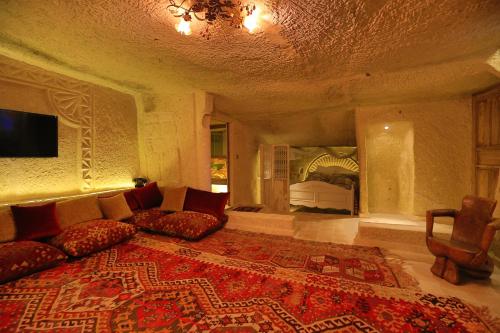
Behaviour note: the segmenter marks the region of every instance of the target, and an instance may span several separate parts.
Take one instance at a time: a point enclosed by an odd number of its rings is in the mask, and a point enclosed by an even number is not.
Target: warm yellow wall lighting
[[[23,204],[27,204],[40,203],[57,201],[71,199],[75,199],[95,195],[100,195],[114,193],[122,192],[126,190],[129,190],[133,188],[133,186],[125,186],[127,187],[122,187],[106,190],[99,190],[86,193],[74,194],[70,194],[51,197],[37,199],[29,200],[21,200],[17,201],[0,203],[0,207],[5,207],[13,205]]]

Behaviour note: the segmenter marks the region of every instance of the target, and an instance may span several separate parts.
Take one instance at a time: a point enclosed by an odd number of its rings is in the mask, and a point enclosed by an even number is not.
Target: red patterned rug
[[[379,249],[300,241],[288,238],[228,230],[222,230],[197,243],[190,243],[167,237],[141,233],[129,241],[87,258],[79,260],[0,286],[0,332],[32,331],[55,332],[405,332],[498,332],[500,324],[485,311],[480,311],[453,297],[438,297],[412,288],[411,279],[393,264],[387,263]]]

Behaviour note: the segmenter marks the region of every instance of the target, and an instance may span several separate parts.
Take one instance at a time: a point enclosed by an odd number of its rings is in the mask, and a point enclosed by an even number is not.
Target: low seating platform
[[[228,210],[225,212],[229,218],[226,227],[232,229],[236,229],[255,232],[287,236],[294,236],[294,224],[295,216],[291,215],[261,212],[265,210],[257,212],[236,211]]]

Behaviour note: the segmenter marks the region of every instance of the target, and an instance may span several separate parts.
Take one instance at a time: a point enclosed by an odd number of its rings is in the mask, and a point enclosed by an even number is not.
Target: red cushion
[[[223,219],[225,206],[227,202],[229,197],[229,193],[214,193],[206,191],[188,188],[186,195],[183,209],[212,215],[221,220]]]
[[[129,190],[131,191],[124,192],[124,195],[128,205],[131,210],[135,210],[140,208],[139,205],[139,204],[136,199],[134,194],[134,190]]]
[[[168,213],[160,210],[159,208],[154,208],[152,209],[142,210],[140,209],[133,212],[134,216],[127,220],[126,219],[126,223],[129,223],[134,225],[139,226],[149,225],[153,221],[158,219],[165,215],[169,214]]]
[[[49,240],[51,244],[70,255],[76,257],[81,257],[96,252],[100,251],[130,238],[135,234],[137,230],[135,226],[129,224],[111,220],[97,219],[73,225],[67,228],[59,235]]]
[[[19,241],[0,244],[0,283],[2,283],[42,270],[55,266],[65,260],[67,256],[59,250],[47,244],[31,241]]]
[[[158,187],[156,181],[141,188],[136,188],[133,193],[141,209],[148,209],[154,207],[160,206],[162,202],[163,197]]]
[[[61,231],[61,230],[56,212],[56,203],[54,202],[48,204],[36,206],[11,206],[11,210],[13,214],[17,232],[16,236],[16,240],[35,240],[58,235]]]
[[[181,211],[170,214],[165,214],[154,219],[143,220],[139,220],[137,225],[144,229],[155,232],[172,236],[183,238],[187,240],[198,240],[220,229],[224,226],[224,223],[219,221],[214,215],[191,211]]]

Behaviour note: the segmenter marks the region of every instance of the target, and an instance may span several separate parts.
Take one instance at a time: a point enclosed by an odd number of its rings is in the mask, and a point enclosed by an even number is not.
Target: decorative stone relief
[[[30,66],[25,66],[19,67],[9,63],[9,60],[5,58],[0,58],[0,75],[5,80],[36,87],[45,90],[52,107],[56,112],[62,122],[66,125],[80,130],[81,168],[82,184],[81,186],[83,190],[88,190],[93,188],[93,147],[94,121],[92,95],[89,85],[79,81],[53,75],[43,70]]]

